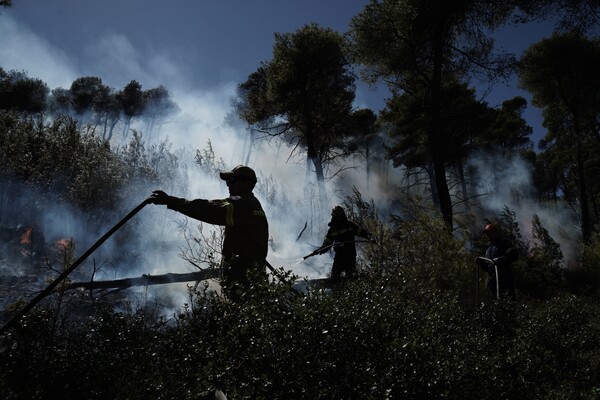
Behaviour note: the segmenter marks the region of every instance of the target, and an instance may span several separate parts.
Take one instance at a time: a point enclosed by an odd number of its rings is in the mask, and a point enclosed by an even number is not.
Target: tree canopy
[[[371,1],[361,13],[352,19],[350,35],[353,60],[363,66],[363,76],[373,82],[383,79],[395,95],[407,94],[423,102],[426,132],[429,139],[424,143],[432,165],[432,174],[441,212],[448,225],[452,226],[453,212],[444,159],[444,138],[443,127],[445,122],[441,113],[443,81],[449,77],[468,78],[477,73],[484,73],[490,77],[506,76],[511,59],[504,56],[494,57],[492,51],[493,40],[488,32],[502,23],[510,15],[511,8],[495,2],[485,4],[475,1],[463,1],[455,2],[439,1],[427,2],[407,0]]]
[[[583,239],[589,240],[592,230],[591,205],[595,206],[595,187],[590,186],[592,171],[589,162],[592,156],[589,151],[597,148],[599,131],[598,121],[600,117],[600,78],[597,71],[600,67],[600,42],[596,39],[590,40],[578,33],[555,34],[530,47],[525,53],[521,61],[519,83],[533,94],[533,103],[542,108],[544,117],[544,124],[548,129],[548,133],[544,139],[543,146],[548,155],[556,162],[564,161],[560,168],[566,179],[562,182],[572,182],[560,186],[579,208]],[[576,187],[575,193],[570,189]]]
[[[330,161],[331,151],[347,132],[348,121],[350,117],[355,88],[354,79],[345,50],[345,42],[342,36],[330,29],[322,28],[315,24],[309,24],[293,33],[276,34],[272,60],[264,63],[239,88],[239,94],[242,100],[238,103],[239,115],[251,124],[258,124],[261,130],[272,136],[283,136],[285,140],[306,151],[308,161],[315,169],[319,190],[321,204],[326,204],[326,192],[324,186],[324,164]]]

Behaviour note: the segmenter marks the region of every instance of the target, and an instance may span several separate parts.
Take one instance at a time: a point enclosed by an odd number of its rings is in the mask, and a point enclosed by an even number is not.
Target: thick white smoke
[[[577,254],[577,244],[580,239],[580,233],[579,228],[576,224],[577,219],[572,209],[563,203],[541,204],[533,191],[534,185],[531,166],[528,162],[518,155],[513,155],[508,157],[486,153],[478,153],[471,156],[467,165],[473,170],[477,171],[477,176],[474,195],[478,197],[480,222],[484,218],[492,219],[498,216],[506,207],[515,214],[522,235],[525,241],[533,245],[535,241],[533,237],[532,222],[534,215],[538,216],[541,223],[555,241],[561,245],[565,263],[573,261]]]
[[[237,82],[228,81],[213,85],[210,90],[190,89],[189,80],[191,67],[173,62],[173,58],[165,52],[155,51],[150,55],[141,52],[125,36],[113,33],[87,45],[88,60],[77,60],[62,52],[59,47],[38,36],[6,15],[0,17],[0,37],[11,38],[0,43],[0,60],[4,69],[25,70],[30,77],[42,79],[51,88],[68,88],[73,80],[83,76],[98,76],[112,88],[121,88],[133,79],[141,83],[144,90],[164,84],[181,110],[156,131],[144,136],[149,146],[167,140],[171,145],[171,151],[177,154],[186,181],[173,183],[167,187],[150,187],[122,205],[123,216],[155,189],[162,189],[173,195],[188,198],[223,198],[227,196],[226,186],[215,175],[207,174],[193,162],[196,150],[204,151],[210,143],[218,163],[227,169],[246,162],[257,171],[260,182],[256,192],[268,215],[272,240],[268,261],[276,268],[283,267],[302,277],[316,278],[325,276],[329,271],[331,259],[328,255],[301,260],[321,242],[328,222],[317,218],[318,196],[313,172],[307,177],[305,156],[301,152],[290,158],[292,148],[276,140],[254,142],[250,147],[249,132],[241,125],[233,125],[227,122]],[[198,234],[197,223],[161,206],[149,205],[129,223],[139,227],[137,239],[127,251],[136,255],[135,265],[119,265],[113,269],[106,268],[97,278],[108,279],[172,272],[187,272],[194,268],[179,256],[187,245],[186,234]],[[524,164],[519,159],[501,160],[505,167],[501,176],[486,167],[497,161],[478,155],[470,161],[480,171],[482,185],[479,189],[488,210],[501,210],[504,205],[516,212],[522,226],[528,226],[535,211],[556,240],[560,241],[559,229],[566,227],[571,219],[564,210],[547,210],[537,207],[529,192],[531,178]],[[393,192],[401,178],[401,172],[386,165],[366,177],[364,159],[356,156],[333,168],[347,168],[327,183],[329,207],[342,203],[355,187],[362,193],[364,201],[373,201],[383,215],[392,210]],[[47,236],[73,236],[79,255],[116,221],[106,221],[106,230],[89,232],[76,211],[58,207],[46,211],[43,223],[52,227]],[[99,263],[114,257],[111,253],[117,235],[104,244],[95,256]],[[175,292],[179,303],[187,300],[184,288],[179,285],[175,289],[163,288],[151,290]],[[356,107],[365,107],[364,95],[358,92]],[[503,181],[492,190],[484,184],[489,181]],[[122,137],[115,135],[115,145],[122,145]],[[131,126],[144,134],[145,125]],[[307,228],[300,240],[296,240],[306,223]],[[208,233],[212,227],[204,225],[203,232]]]

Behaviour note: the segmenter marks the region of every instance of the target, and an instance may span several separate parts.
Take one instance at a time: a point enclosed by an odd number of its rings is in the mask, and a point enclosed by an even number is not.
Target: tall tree
[[[483,133],[477,139],[476,145],[484,150],[495,152],[505,156],[517,153],[526,153],[533,149],[533,144],[530,138],[533,132],[532,127],[528,125],[522,115],[527,107],[527,100],[519,95],[515,97],[504,101],[499,109],[489,109],[489,125]]]
[[[441,113],[441,92],[445,75],[464,77],[476,73],[483,73],[490,78],[506,72],[509,59],[505,57],[493,57],[492,48],[493,41],[488,34],[490,29],[495,28],[509,16],[511,8],[500,2],[481,2],[473,0],[448,1],[442,0],[423,1],[419,0],[372,0],[361,13],[352,19],[350,34],[355,61],[363,66],[363,76],[372,82],[383,80],[388,84],[393,94],[405,94],[426,93],[425,114],[427,121],[427,151],[431,159],[436,190],[442,215],[448,226],[452,226],[453,213],[444,160],[443,120]]]
[[[440,145],[444,150],[441,155],[443,163],[447,168],[448,180],[452,171],[457,172],[463,191],[461,201],[466,201],[466,191],[464,165],[465,159],[473,149],[473,144],[477,137],[483,134],[489,123],[489,107],[476,99],[475,90],[462,83],[455,81],[449,81],[444,83],[440,93],[441,98],[440,115],[444,122],[439,139]],[[415,176],[422,176],[421,170],[425,172],[427,177],[425,182],[430,184],[433,203],[439,206],[436,188],[435,177],[430,149],[428,130],[429,125],[428,120],[427,92],[420,94],[415,92],[410,95],[406,93],[392,97],[387,103],[387,107],[382,113],[381,117],[388,127],[388,134],[396,141],[390,148],[389,155],[395,166],[403,165],[411,175],[416,170]],[[414,184],[421,184],[421,179],[415,179]]]
[[[455,188],[452,199],[453,208],[458,204],[464,205],[465,211],[469,214],[476,183],[479,178],[477,169],[467,168],[469,158],[475,152],[484,152],[494,156],[507,157],[516,154],[524,154],[534,146],[528,136],[533,132],[522,117],[522,113],[527,104],[525,99],[519,97],[505,101],[500,109],[490,108],[488,104],[477,98],[475,89],[456,81],[446,81],[442,87],[440,114],[444,122],[440,137],[443,149],[443,161],[447,169],[447,178],[450,185]],[[428,122],[426,95],[418,97],[415,93],[391,97],[381,115],[381,120],[389,136],[395,140],[389,148],[389,156],[396,166],[402,165],[407,169],[407,187],[429,185],[434,204],[438,205],[435,194],[436,190],[427,133]],[[502,164],[497,164],[498,172],[501,172]]]
[[[69,89],[72,108],[75,113],[80,117],[91,117],[91,114],[94,110],[94,106],[100,98],[104,97],[109,90],[102,82],[101,78],[90,76],[78,78],[73,81]]]
[[[577,188],[577,201],[580,212],[580,220],[583,240],[588,241],[591,236],[593,223],[591,219],[590,204],[594,196],[590,191],[590,184],[586,164],[592,155],[588,150],[596,145],[600,134],[600,75],[600,39],[589,40],[579,32],[556,34],[533,45],[525,52],[521,61],[519,84],[533,95],[533,104],[543,109],[544,125],[548,130],[544,143],[548,150],[552,148],[556,157],[567,162],[561,167],[568,175],[574,175]]]
[[[122,110],[125,116],[125,124],[123,136],[124,141],[126,141],[133,118],[141,114],[144,107],[144,102],[142,86],[139,82],[132,80],[121,91],[117,93],[117,98],[121,104]]]
[[[239,88],[239,93],[242,100],[238,103],[240,116],[249,123],[259,125],[262,131],[272,136],[281,136],[299,148],[306,149],[307,165],[314,166],[318,185],[321,209],[328,207],[326,190],[324,183],[324,165],[329,159],[333,148],[346,131],[355,92],[354,78],[345,51],[345,42],[343,36],[330,29],[326,29],[310,23],[293,33],[276,34],[272,61],[263,63]]]
[[[366,169],[366,186],[368,190],[370,186],[372,163],[377,159],[381,161],[385,153],[383,144],[383,140],[379,134],[378,130],[377,117],[371,109],[358,109],[352,113],[349,125],[347,142],[345,148],[347,153],[352,154],[357,152],[362,153],[365,159]]]
[[[160,85],[160,86],[148,90],[143,92],[144,114],[148,121],[147,135],[151,135],[156,125],[160,126],[161,122],[166,118],[176,113],[180,109],[174,101],[173,101],[169,92],[164,86]]]
[[[29,78],[25,72],[12,71],[7,72],[0,67],[0,109],[13,110],[26,113],[36,113],[43,112],[46,107],[49,89],[45,83],[38,79]]]
[[[102,136],[104,140],[109,141],[112,139],[114,128],[121,118],[122,110],[122,105],[119,100],[116,92],[112,88],[105,87],[105,89],[99,92],[94,101],[93,108],[95,112],[97,120],[102,126]]]
[[[72,111],[71,96],[69,90],[60,87],[52,90],[48,102],[48,106],[47,110],[53,117],[57,117],[61,115],[69,115]]]

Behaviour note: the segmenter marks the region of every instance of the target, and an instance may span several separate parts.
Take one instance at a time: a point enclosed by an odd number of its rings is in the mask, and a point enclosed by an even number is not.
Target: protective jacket
[[[486,251],[485,257],[489,259],[495,260],[495,265],[488,263],[481,263],[480,265],[488,274],[488,287],[490,291],[494,296],[507,297],[515,299],[514,284],[514,273],[512,263],[518,259],[518,250],[512,246],[510,242],[504,239],[496,239],[491,241]]]
[[[335,252],[334,261],[331,272],[331,278],[335,281],[340,280],[342,272],[345,272],[347,277],[355,274],[356,266],[356,254],[355,236],[366,238],[370,238],[370,233],[353,222],[345,219],[340,220],[333,220],[328,224],[329,228],[323,243],[320,248],[320,253],[323,254],[333,247]]]
[[[232,196],[226,199],[214,200],[197,199],[190,200],[169,196],[167,207],[195,219],[212,224],[224,226],[224,237],[222,249],[224,278],[246,284],[248,280],[248,270],[252,268],[264,271],[268,247],[268,224],[266,216],[260,203],[253,193],[249,192],[240,196]]]

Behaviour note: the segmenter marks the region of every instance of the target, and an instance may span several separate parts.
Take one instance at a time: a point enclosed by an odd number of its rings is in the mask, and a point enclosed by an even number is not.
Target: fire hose
[[[296,289],[292,287],[291,283],[276,270],[269,262],[265,260],[265,264],[269,270],[273,273],[273,275],[279,279],[282,283],[290,285],[290,288],[293,293],[297,295],[301,295],[301,293],[296,290]]]
[[[335,242],[326,246],[317,249],[311,253],[303,257],[303,261],[310,257],[317,255],[322,254],[331,248],[335,246],[340,244],[353,243],[374,243],[374,241],[372,240],[353,240],[349,241],[345,241]]]
[[[96,242],[67,269],[60,274],[59,276],[18,312],[0,329],[0,335],[4,333],[9,329],[46,296],[51,293],[53,289],[71,273],[103,243],[144,207],[151,203],[151,199],[148,198],[141,203],[131,211]]]
[[[64,271],[52,282],[34,298],[12,317],[5,325],[0,328],[0,336],[7,331],[43,299],[53,291],[59,283],[65,279],[102,244],[127,222],[143,208],[147,205],[152,203],[152,198],[147,198],[130,212],[99,239],[83,254],[68,268]],[[372,242],[368,239],[363,241],[349,241],[332,243],[332,244],[318,249],[303,258],[304,260],[312,256],[319,254],[323,251],[341,243],[349,243]],[[271,272],[281,281],[285,283],[287,280],[270,264],[265,260],[266,265]],[[292,291],[297,294],[301,294],[293,288]]]
[[[499,277],[498,271],[498,267],[495,259],[492,259],[484,257],[478,257],[477,256],[476,261],[480,260],[488,263],[490,267],[494,266],[494,270],[496,279],[496,294],[498,299],[500,299]]]

